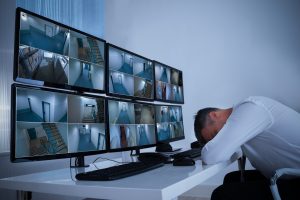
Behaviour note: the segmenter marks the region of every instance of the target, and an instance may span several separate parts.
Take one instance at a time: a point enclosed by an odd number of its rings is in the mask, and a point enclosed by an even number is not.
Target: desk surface
[[[25,175],[0,179],[0,188],[16,190],[37,192],[73,196],[89,198],[118,199],[148,200],[159,199],[172,199],[180,195],[213,176],[222,170],[227,166],[233,162],[231,160],[213,165],[202,165],[201,161],[197,160],[195,166],[175,167],[170,164],[166,164],[165,166],[137,175],[113,181],[78,181],[74,178],[77,171],[82,172],[83,169],[71,169],[67,168],[58,170]],[[101,161],[97,166],[106,167]],[[96,168],[92,164],[88,170]]]

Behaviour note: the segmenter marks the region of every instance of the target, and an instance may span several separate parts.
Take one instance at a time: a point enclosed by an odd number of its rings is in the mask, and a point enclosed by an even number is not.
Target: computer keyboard
[[[75,176],[77,180],[81,180],[100,181],[106,181],[118,179],[123,178],[137,174],[151,170],[160,167],[164,165],[162,162],[132,162],[126,164],[115,166],[110,167],[102,169],[92,171],[88,172],[80,173]]]
[[[188,157],[193,158],[201,156],[201,152],[202,148],[192,148],[194,149],[190,149],[185,151],[179,152],[170,156],[175,159],[186,157]]]

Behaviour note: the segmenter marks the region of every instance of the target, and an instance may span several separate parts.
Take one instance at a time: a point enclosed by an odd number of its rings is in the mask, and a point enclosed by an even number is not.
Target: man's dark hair
[[[206,144],[208,142],[203,138],[202,133],[202,129],[209,123],[210,119],[208,115],[210,112],[218,110],[218,108],[213,108],[209,107],[209,108],[200,109],[195,116],[194,127],[194,129],[195,135],[198,141],[202,144]]]

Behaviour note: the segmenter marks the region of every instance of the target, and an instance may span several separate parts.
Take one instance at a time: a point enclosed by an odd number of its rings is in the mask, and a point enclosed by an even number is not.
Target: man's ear
[[[215,111],[211,111],[209,114],[210,119],[214,121],[218,118],[218,113]]]

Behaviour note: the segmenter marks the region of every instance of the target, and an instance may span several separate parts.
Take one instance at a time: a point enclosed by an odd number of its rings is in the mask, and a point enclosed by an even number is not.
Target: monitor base
[[[79,156],[75,158],[75,165],[69,167],[73,168],[88,167],[89,167],[89,165],[85,165],[84,156]]]

